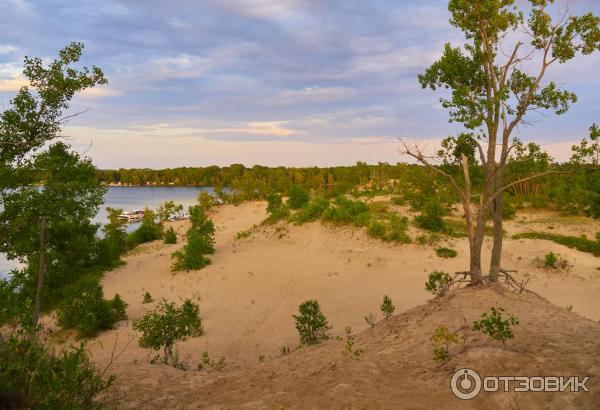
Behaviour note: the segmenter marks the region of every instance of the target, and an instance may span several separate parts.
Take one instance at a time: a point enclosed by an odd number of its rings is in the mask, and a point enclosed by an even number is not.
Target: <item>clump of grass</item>
[[[560,256],[560,255],[553,252],[548,252],[550,253],[545,254],[543,259],[536,258],[536,262],[537,266],[546,269],[559,270],[563,270],[568,269],[569,265],[568,261]]]
[[[561,245],[581,251],[593,254],[595,256],[600,256],[600,241],[594,241],[583,237],[567,236],[558,234],[539,232],[527,232],[515,235],[514,234],[513,239],[534,239],[549,240]]]
[[[370,327],[374,327],[377,319],[375,314],[371,312],[368,313],[370,314],[365,315],[364,318],[368,325],[369,323]]]
[[[170,227],[169,229],[165,231],[164,236],[164,244],[176,244],[177,242],[177,236],[175,231],[173,227]]]
[[[446,258],[444,259],[450,258],[454,258],[458,255],[456,250],[444,247],[442,247],[435,250],[436,254],[441,258]]]

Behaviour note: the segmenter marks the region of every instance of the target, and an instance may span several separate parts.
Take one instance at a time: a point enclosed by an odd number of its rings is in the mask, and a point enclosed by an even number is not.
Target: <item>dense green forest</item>
[[[143,186],[213,186],[218,189],[225,187],[231,188],[233,192],[228,200],[232,202],[265,198],[267,194],[274,192],[287,194],[292,186],[299,185],[316,193],[332,196],[349,193],[360,195],[370,195],[386,193],[401,194],[408,191],[424,189],[434,192],[447,191],[446,195],[454,195],[449,192],[446,179],[423,166],[403,163],[370,165],[359,161],[355,166],[289,168],[285,167],[268,167],[256,165],[250,168],[238,163],[224,168],[216,166],[171,168],[158,170],[140,169],[97,170],[98,177],[101,182],[110,185]],[[597,193],[600,182],[600,175],[596,169],[585,165],[572,163],[556,164],[534,144],[529,144],[517,155],[512,157],[507,169],[507,181],[517,180],[532,173],[556,168],[565,172],[517,184],[507,191],[507,196],[516,205],[527,205],[540,208],[547,208],[577,214],[589,213],[598,200]],[[460,177],[461,169],[447,162],[439,167],[450,173]],[[473,181],[476,187],[478,176],[474,175]]]

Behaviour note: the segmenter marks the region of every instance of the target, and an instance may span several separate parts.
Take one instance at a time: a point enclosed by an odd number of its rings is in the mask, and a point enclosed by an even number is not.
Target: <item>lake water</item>
[[[103,224],[107,222],[107,218],[106,207],[119,208],[126,210],[141,209],[146,207],[155,209],[162,203],[166,201],[171,200],[178,204],[182,204],[186,210],[191,205],[196,205],[198,196],[201,191],[213,192],[212,187],[109,187],[104,199],[105,201],[94,221]],[[8,261],[3,254],[0,253],[0,278],[5,277],[11,270],[19,266],[15,261]],[[128,225],[128,231],[134,230],[139,223],[133,223]]]

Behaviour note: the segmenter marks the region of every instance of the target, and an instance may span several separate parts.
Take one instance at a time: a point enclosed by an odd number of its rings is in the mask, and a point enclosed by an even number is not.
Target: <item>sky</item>
[[[447,0],[209,0],[45,1],[0,0],[0,103],[5,108],[24,81],[21,72],[24,55],[51,59],[71,40],[85,43],[82,64],[102,67],[110,84],[84,92],[73,99],[72,112],[90,110],[69,122],[64,132],[74,149],[90,157],[102,168],[201,166],[229,164],[307,166],[349,165],[357,161],[393,163],[410,160],[400,155],[398,138],[422,142],[433,149],[440,139],[460,131],[460,126],[448,123],[448,115],[439,102],[440,94],[421,88],[416,77],[441,55],[444,43],[462,44],[462,34],[448,24]],[[552,71],[549,78],[577,93],[579,100],[565,116],[533,114],[530,125],[519,127],[516,136],[526,141],[537,141],[558,160],[568,159],[571,144],[585,136],[591,123],[600,122],[600,55],[581,57]],[[575,13],[588,10],[600,15],[600,3],[596,0],[572,0]]]

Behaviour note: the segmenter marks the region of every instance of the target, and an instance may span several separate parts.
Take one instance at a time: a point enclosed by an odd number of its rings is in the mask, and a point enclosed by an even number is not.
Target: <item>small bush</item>
[[[165,364],[173,363],[173,348],[174,344],[180,341],[184,341],[193,336],[199,336],[203,334],[202,320],[199,316],[199,307],[187,298],[180,307],[176,307],[174,303],[169,303],[163,299],[159,304],[155,310],[146,313],[142,319],[133,322],[133,329],[142,332],[142,336],[139,340],[139,346],[146,348],[150,348],[157,351],[163,348],[163,360]]]
[[[308,204],[310,197],[308,192],[298,185],[293,185],[289,192],[287,204],[292,209],[299,209],[303,207]]]
[[[213,222],[207,217],[202,209],[198,206],[189,207],[190,218],[192,226],[186,231],[187,244],[181,249],[171,254],[174,261],[172,267],[172,271],[191,270],[198,270],[211,263],[209,259],[203,255],[214,253],[214,234],[215,230]]]
[[[214,370],[220,371],[223,370],[226,366],[226,361],[225,357],[221,357],[218,361],[216,361],[210,358],[209,353],[205,351],[202,355],[202,364],[199,364],[199,369],[206,368],[210,368]]]
[[[330,202],[325,198],[319,197],[315,197],[305,206],[298,210],[298,212],[291,217],[290,220],[301,224],[314,221],[320,218],[323,214],[330,206]]]
[[[436,328],[435,332],[431,339],[434,346],[433,353],[435,361],[440,362],[446,360],[449,356],[450,345],[459,343],[458,334],[454,332],[450,332],[445,326],[441,325]]]
[[[493,339],[502,341],[504,348],[506,348],[506,340],[514,338],[514,336],[511,327],[520,324],[517,318],[511,315],[509,319],[503,320],[502,314],[505,310],[502,308],[491,307],[491,314],[485,313],[481,314],[482,320],[473,322],[473,329],[481,332],[487,335]]]
[[[398,206],[402,206],[406,205],[407,202],[406,199],[400,196],[395,196],[391,198],[391,203]]]
[[[152,303],[154,301],[151,295],[147,290],[144,294],[142,303],[145,304]]]
[[[336,223],[342,223],[353,224],[357,226],[367,226],[370,220],[369,207],[365,202],[358,200],[356,201],[350,200],[344,197],[338,197],[333,200],[334,205],[323,212],[323,220],[330,221]]]
[[[64,350],[59,354],[53,354],[41,341],[23,334],[15,333],[5,339],[0,345],[0,403],[2,408],[55,409],[64,409],[83,410],[104,408],[103,403],[97,400],[98,395],[110,387],[115,379],[114,375],[104,379],[100,372],[90,361],[87,355],[83,344],[76,348]]]
[[[395,307],[390,297],[386,295],[384,295],[382,305],[381,303],[380,309],[383,314],[385,318],[389,318],[394,313],[395,309]]]
[[[173,227],[170,227],[169,229],[165,231],[164,238],[164,243],[167,244],[176,244],[177,242],[177,236],[175,231]]]
[[[442,217],[447,213],[442,202],[436,198],[432,197],[427,199],[424,203],[421,209],[421,215],[415,216],[415,221],[420,228],[434,232],[443,232],[447,230],[447,227]]]
[[[78,333],[78,337],[83,338],[93,337],[100,331],[111,329],[116,322],[127,318],[126,311],[127,304],[117,294],[113,300],[105,300],[101,284],[87,280],[67,290],[65,299],[58,311],[58,325],[66,329],[75,329]]]
[[[351,326],[350,328],[349,326],[345,328],[346,342],[344,352],[348,356],[353,359],[358,360],[364,351],[362,348],[355,347],[356,341],[355,342],[356,336],[352,332]]]
[[[310,345],[319,343],[320,341],[329,338],[327,333],[330,328],[326,319],[320,309],[318,301],[314,300],[310,300],[299,305],[299,315],[293,315],[300,338],[301,344]]]
[[[435,295],[441,294],[452,282],[451,276],[447,273],[440,271],[434,271],[428,275],[428,280],[425,284],[425,289],[429,292]]]
[[[442,247],[435,250],[436,254],[441,258],[453,258],[457,256],[457,252],[456,250],[444,247]]]
[[[289,215],[289,209],[283,202],[280,194],[272,193],[267,195],[266,200],[267,198],[267,212],[270,218],[276,220],[285,217]]]
[[[552,252],[550,252],[545,255],[544,260],[544,266],[547,268],[556,268],[557,263],[559,259],[557,255]]]
[[[368,228],[367,232],[369,236],[385,241],[387,238],[387,229],[384,223],[379,221],[375,221],[371,223],[371,224]]]

